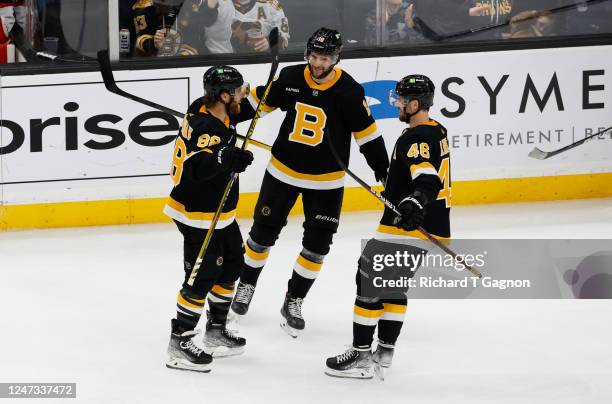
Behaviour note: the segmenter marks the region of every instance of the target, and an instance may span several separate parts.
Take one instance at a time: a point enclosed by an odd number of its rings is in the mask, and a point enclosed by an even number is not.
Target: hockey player
[[[364,97],[364,90],[351,76],[337,66],[342,46],[340,32],[322,27],[308,40],[305,56],[308,63],[284,68],[272,86],[265,107],[267,113],[279,107],[286,115],[272,149],[272,156],[264,177],[254,214],[254,223],[245,246],[245,263],[232,308],[239,315],[246,315],[259,276],[265,264],[270,249],[275,243],[297,198],[301,193],[305,217],[302,250],[296,261],[281,311],[282,321],[281,326],[294,338],[306,326],[301,311],[302,303],[319,272],[332,243],[332,238],[338,227],[343,194],[344,175],[324,138],[328,136],[341,158],[348,164],[352,134],[379,182],[385,178],[389,162],[383,139],[379,133]],[[252,91],[249,99],[254,109],[265,88],[259,87]]]
[[[243,240],[234,214],[238,199],[238,180],[233,185],[193,286],[187,282],[215,212],[232,173],[242,173],[253,160],[253,154],[235,146],[236,138],[235,124],[246,119],[240,105],[248,93],[248,88],[238,70],[227,66],[219,66],[209,69],[204,76],[204,96],[190,105],[175,144],[171,174],[174,185],[164,212],[173,219],[184,238],[184,262],[185,280],[178,295],[176,318],[171,320],[171,334],[166,367],[204,372],[208,372],[212,356],[198,347],[192,340],[199,332],[194,330],[199,320],[208,294],[210,311],[204,339],[205,346],[216,356],[236,355],[242,352],[246,341],[227,330],[225,326],[235,282],[243,265]]]
[[[421,75],[409,75],[397,83],[395,101],[400,113],[399,120],[409,124],[397,141],[393,152],[384,196],[395,205],[402,214],[399,218],[391,209],[385,208],[374,239],[370,240],[364,249],[356,276],[357,288],[354,310],[352,347],[342,354],[327,359],[325,373],[332,376],[356,378],[373,378],[374,365],[384,369],[391,365],[395,344],[401,329],[407,305],[406,290],[390,299],[363,293],[363,286],[367,276],[365,259],[396,243],[414,245],[415,254],[425,253],[414,240],[425,238],[416,229],[420,226],[438,238],[450,238],[449,218],[451,202],[450,155],[446,130],[443,126],[429,117],[429,108],[433,105],[434,85],[430,79]],[[378,325],[378,344],[375,353],[371,353],[374,331]]]
[[[288,46],[290,36],[289,31],[289,25],[283,9],[278,0],[233,0],[234,6],[236,10],[234,20],[232,24],[232,46],[236,52],[244,52],[255,51],[260,52],[265,51],[269,48],[268,37],[271,31],[274,27],[278,27],[280,36],[280,42],[281,49]]]

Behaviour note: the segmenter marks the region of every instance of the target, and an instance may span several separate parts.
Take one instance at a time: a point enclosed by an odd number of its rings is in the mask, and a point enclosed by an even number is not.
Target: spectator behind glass
[[[503,38],[513,39],[520,38],[525,38],[549,36],[556,35],[554,30],[556,21],[556,17],[546,10],[542,11],[532,10],[520,12],[510,19],[510,33],[503,34]]]
[[[154,35],[158,32],[161,27],[161,13],[152,0],[121,0],[119,9],[120,17],[120,29],[127,29],[130,33],[130,50],[127,56],[153,56],[157,54],[159,47],[159,43],[154,40]]]
[[[156,34],[155,41],[159,43],[163,50],[159,56],[171,56],[178,55],[185,56],[212,53],[232,53],[233,49],[230,41],[231,35],[231,24],[235,11],[231,0],[184,0],[176,22],[176,29],[171,30],[171,35],[160,33]]]
[[[280,36],[280,44],[282,48],[286,48],[289,43],[289,24],[282,7],[277,0],[233,0],[234,5],[236,10],[234,19],[232,23],[232,37],[231,42],[236,52],[261,52],[266,51],[269,47],[268,39],[269,34],[274,27],[278,27]]]
[[[412,16],[413,15],[414,5],[403,0],[385,0],[386,4],[386,14],[385,18],[386,24],[386,36],[383,40],[383,45],[390,46],[405,44],[409,41],[409,37],[414,27]],[[377,12],[375,8],[368,13],[366,19],[366,31],[365,44],[368,46],[375,46],[377,37]]]
[[[415,0],[414,14],[416,25],[415,29],[428,39],[433,39],[419,23],[419,19],[430,29],[436,33],[443,36],[492,25],[499,25],[509,20],[514,10],[516,1],[512,0]],[[501,30],[490,30],[479,33],[470,34],[453,39],[454,41],[483,40],[500,38],[502,34]]]

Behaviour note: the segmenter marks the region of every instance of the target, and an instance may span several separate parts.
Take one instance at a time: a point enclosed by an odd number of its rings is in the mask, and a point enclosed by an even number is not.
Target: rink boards
[[[340,65],[365,87],[369,105],[390,152],[403,126],[397,119],[397,111],[388,104],[388,93],[396,80],[409,73],[426,73],[438,85],[432,115],[448,128],[452,156],[453,204],[467,204],[551,200],[612,196],[612,134],[607,134],[573,150],[545,161],[530,159],[527,155],[535,146],[552,151],[612,124],[612,73],[608,68],[612,63],[612,46],[343,60]],[[152,222],[168,220],[160,211],[172,185],[168,176],[174,139],[180,123],[176,118],[105,91],[99,72],[1,77],[0,175],[0,229],[30,228]],[[114,73],[122,89],[183,112],[192,100],[201,95],[201,81],[204,68],[126,71]],[[241,178],[240,216],[251,216],[261,180],[269,159],[268,151],[255,149],[255,163]],[[344,210],[378,209],[380,205],[348,178]],[[283,117],[280,111],[259,120],[254,138],[271,144]],[[374,178],[354,143],[350,168],[372,184]],[[240,70],[252,85],[261,84],[269,65],[240,65]],[[245,133],[247,124],[241,124],[239,132]]]

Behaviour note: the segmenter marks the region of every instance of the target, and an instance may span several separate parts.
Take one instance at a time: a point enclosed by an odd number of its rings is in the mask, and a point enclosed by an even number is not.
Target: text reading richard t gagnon
[[[485,266],[485,257],[487,253],[458,255],[456,258],[449,254],[440,254],[422,253],[416,254],[405,251],[397,251],[392,254],[375,254],[372,258],[372,269],[377,273],[391,268],[396,269],[404,268],[413,272],[420,268],[431,268],[452,269],[456,271],[463,271],[468,267],[481,269]],[[500,280],[485,275],[481,278],[473,277],[468,277],[461,279],[448,279],[441,277],[425,276],[415,279],[410,276],[403,276],[386,279],[382,276],[373,277],[373,286],[377,288],[413,288],[417,287],[426,288],[439,288],[480,287],[501,289],[516,288],[531,288],[531,281],[527,279],[516,280],[512,279]]]

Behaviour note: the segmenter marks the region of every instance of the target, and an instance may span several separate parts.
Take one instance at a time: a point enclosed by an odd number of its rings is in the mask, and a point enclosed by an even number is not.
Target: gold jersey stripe
[[[201,305],[197,305],[192,303],[188,301],[183,297],[181,293],[179,293],[178,298],[177,300],[180,305],[183,306],[190,308],[198,309],[202,309],[204,305],[205,301],[203,299]]]
[[[439,125],[439,123],[433,120],[429,120],[428,122],[423,123],[417,126],[425,125],[423,126],[431,126],[435,127]]]
[[[146,34],[144,34],[137,38],[137,48],[141,50],[145,50],[143,46],[145,41],[149,39],[153,39],[154,38],[152,35]]]
[[[377,126],[375,122],[365,129],[361,131],[355,132],[353,132],[353,136],[358,140],[366,137],[376,132],[377,130]]]
[[[320,271],[321,267],[322,267],[322,263],[316,263],[309,260],[305,258],[301,255],[299,255],[297,261],[298,264],[307,269],[311,271]]]
[[[215,212],[190,212],[186,211],[185,206],[175,200],[171,197],[168,197],[167,205],[179,212],[189,219],[192,220],[197,220],[212,221]],[[236,216],[236,210],[231,210],[233,211],[221,213],[219,220],[222,221],[228,220]]]
[[[154,6],[153,1],[151,0],[138,0],[132,7],[133,10],[142,9],[147,7]]]
[[[220,295],[232,295],[234,292],[235,291],[231,289],[227,289],[219,285],[214,285],[212,289],[212,293],[213,292]]]
[[[263,252],[257,252],[251,249],[251,247],[247,244],[249,243],[245,243],[245,252],[247,256],[254,260],[259,261],[267,259],[268,256],[270,251],[269,249]]]
[[[345,175],[345,171],[338,171],[329,173],[321,174],[306,174],[295,171],[285,165],[273,156],[272,155],[271,161],[272,165],[277,169],[287,175],[294,178],[298,179],[314,181],[332,181],[342,179]]]
[[[401,313],[406,313],[407,309],[407,305],[402,305],[387,303],[383,303],[384,308],[384,312]]]
[[[427,162],[423,162],[423,163],[412,165],[410,167],[411,176],[415,177],[414,176],[415,171],[422,169],[425,169],[430,168],[436,172],[435,169],[431,163]]]
[[[354,314],[367,318],[376,318],[380,317],[383,313],[383,309],[371,310],[365,309],[355,305],[354,308]]]
[[[261,109],[263,112],[268,113],[272,112],[272,111],[276,110],[276,107],[272,107],[267,105],[268,104],[264,104]],[[258,105],[260,103],[260,99],[257,95],[256,90],[256,88],[253,88],[250,93]]]
[[[224,124],[228,129],[230,125],[230,120],[229,116],[226,115],[225,119],[224,117]],[[199,111],[201,113],[209,114],[205,105],[202,105]],[[204,149],[207,150],[211,150],[209,149]],[[211,151],[210,151],[211,153],[213,152]]]
[[[333,70],[335,74],[334,78],[328,82],[321,84],[316,83],[312,78],[310,70],[308,64],[304,71],[304,76],[305,80],[311,89],[316,90],[323,91],[327,90],[331,87],[338,82],[342,74],[342,70],[337,66],[334,67]]]

